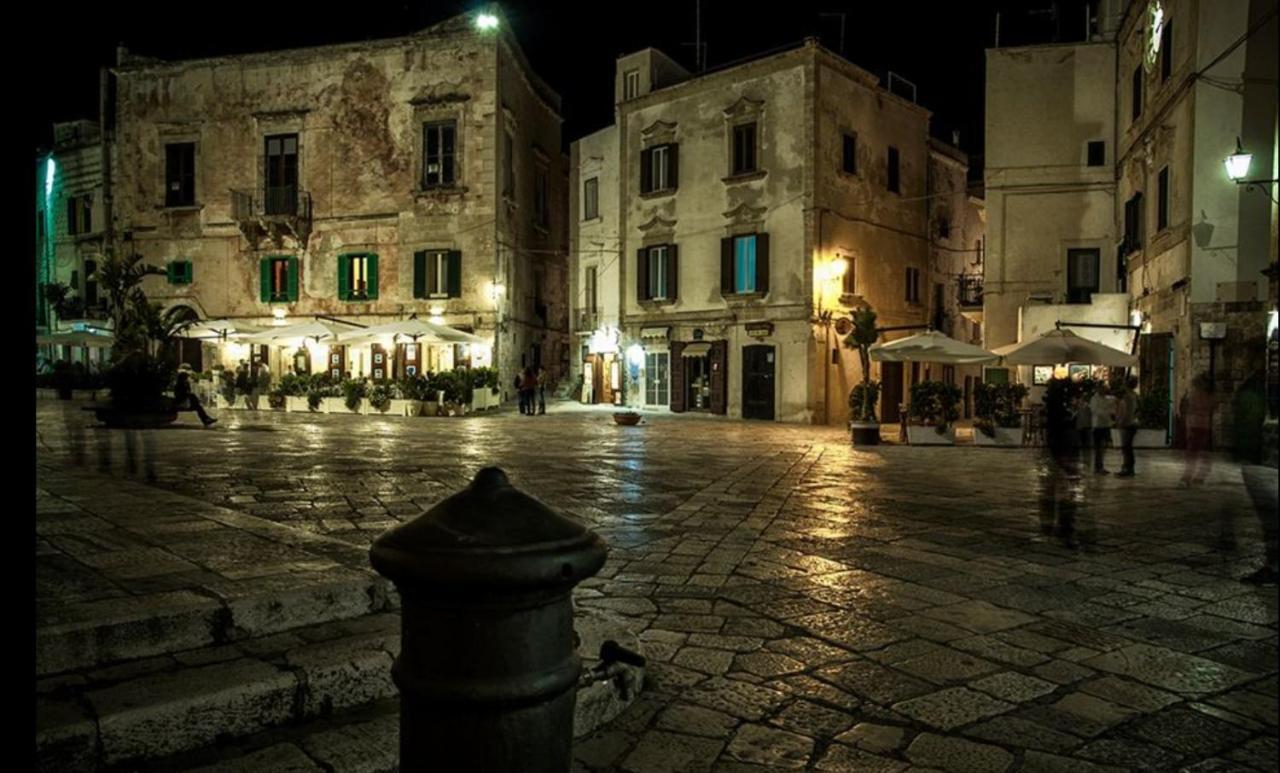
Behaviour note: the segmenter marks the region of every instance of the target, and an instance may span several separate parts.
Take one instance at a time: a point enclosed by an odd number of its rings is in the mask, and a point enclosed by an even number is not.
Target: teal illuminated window
[[[734,293],[751,293],[756,291],[756,259],[757,255],[755,234],[748,236],[741,236],[734,239]]]

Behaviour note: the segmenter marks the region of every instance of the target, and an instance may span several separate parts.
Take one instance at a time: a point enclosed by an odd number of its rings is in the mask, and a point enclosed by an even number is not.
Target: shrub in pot
[[[379,412],[384,413],[389,409],[393,395],[393,391],[391,386],[384,384],[379,384],[370,389],[368,398],[370,406]]]
[[[306,394],[308,409],[313,412],[318,412],[321,407],[325,396],[323,390],[318,387],[314,387]]]
[[[959,418],[958,404],[961,397],[959,387],[939,381],[926,381],[911,386],[910,398],[909,417],[918,424],[930,427],[939,435],[947,435],[950,424]]]
[[[347,409],[356,413],[359,409],[361,401],[367,397],[368,392],[367,387],[363,380],[353,380],[344,381],[341,386],[341,390],[345,405]]]
[[[871,366],[869,349],[876,341],[879,334],[876,328],[876,314],[870,306],[863,306],[854,310],[851,316],[852,329],[843,342],[846,347],[857,351],[861,365],[862,381],[851,390],[849,400],[851,423],[851,440],[856,445],[874,445],[880,442],[879,427],[875,411],[879,393],[879,383],[871,380]]]
[[[285,407],[287,396],[283,390],[278,387],[269,391],[268,398],[269,406],[273,409],[279,410]]]
[[[1016,383],[1008,384],[979,384],[974,392],[976,419],[973,426],[983,437],[992,439],[1003,445],[1016,445],[1018,439],[1012,430],[1020,430],[1022,417],[1018,410],[1029,391],[1025,385]],[[975,434],[975,443],[984,444],[982,440]]]

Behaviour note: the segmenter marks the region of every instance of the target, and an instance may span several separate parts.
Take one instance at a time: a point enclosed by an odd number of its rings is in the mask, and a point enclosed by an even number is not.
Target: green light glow
[[[55,178],[56,165],[54,160],[51,156],[47,162],[45,185],[45,195],[47,200],[51,196]]]

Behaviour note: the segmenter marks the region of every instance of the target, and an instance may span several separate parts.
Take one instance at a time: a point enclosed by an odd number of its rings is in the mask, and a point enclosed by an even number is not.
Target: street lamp
[[[498,19],[495,14],[487,13],[482,13],[477,16],[475,23],[478,30],[485,31],[496,29],[498,25]]]
[[[1270,193],[1270,186],[1280,181],[1276,179],[1264,180],[1245,180],[1249,172],[1253,155],[1243,148],[1240,138],[1238,136],[1236,152],[1228,156],[1224,161],[1228,177],[1238,185],[1244,185],[1246,190],[1259,189],[1274,202],[1278,201]]]

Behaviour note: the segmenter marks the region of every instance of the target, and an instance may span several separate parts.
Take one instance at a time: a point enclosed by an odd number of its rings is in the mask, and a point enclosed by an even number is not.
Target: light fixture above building
[[[498,25],[498,19],[496,15],[489,13],[480,13],[476,18],[475,25],[478,30],[487,31],[496,29]]]

